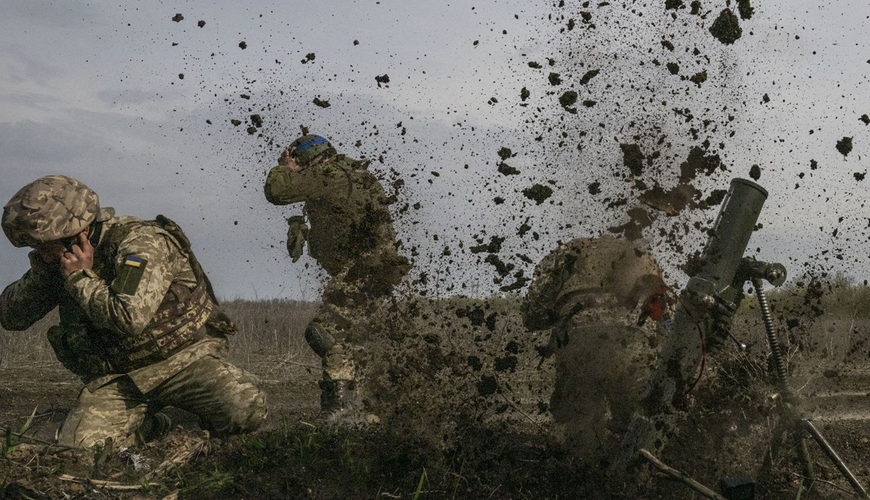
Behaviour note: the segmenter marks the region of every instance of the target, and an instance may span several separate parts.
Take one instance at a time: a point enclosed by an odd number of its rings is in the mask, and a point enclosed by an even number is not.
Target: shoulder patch
[[[132,256],[128,256],[124,258],[123,263],[111,285],[112,290],[117,294],[132,295],[136,293],[148,262],[143,258]]]

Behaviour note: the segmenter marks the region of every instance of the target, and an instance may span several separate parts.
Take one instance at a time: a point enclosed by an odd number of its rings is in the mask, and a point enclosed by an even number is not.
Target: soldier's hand
[[[287,219],[288,224],[287,243],[287,249],[293,263],[297,262],[303,253],[303,247],[308,235],[309,229],[302,216],[295,216]]]
[[[77,237],[77,242],[71,246],[71,250],[64,253],[60,258],[63,276],[67,277],[77,270],[92,269],[94,256],[94,249],[87,237],[87,232],[82,232]]]
[[[284,149],[279,157],[278,162],[279,165],[283,166],[287,166],[289,165],[291,160],[290,151],[289,147]]]

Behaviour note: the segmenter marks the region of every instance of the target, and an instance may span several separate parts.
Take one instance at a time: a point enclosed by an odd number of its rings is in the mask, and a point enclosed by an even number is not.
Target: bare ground
[[[402,305],[392,340],[382,340],[396,352],[371,360],[372,381],[388,381],[397,394],[372,402],[368,409],[380,414],[383,423],[363,429],[336,429],[317,426],[319,362],[301,341],[301,331],[315,310],[311,305],[282,303],[235,303],[228,305],[243,329],[234,342],[231,361],[259,375],[269,396],[270,415],[265,428],[252,435],[224,439],[204,438],[191,414],[171,412],[177,427],[169,439],[118,455],[64,450],[29,439],[6,438],[0,462],[0,498],[303,498],[642,498],[681,499],[700,498],[687,488],[654,475],[632,485],[610,473],[606,463],[586,464],[560,442],[558,428],[546,410],[553,374],[552,359],[540,364],[534,346],[547,339],[530,336],[520,328],[513,302],[469,300]],[[802,472],[788,440],[768,460],[781,411],[768,370],[761,324],[750,315],[734,328],[755,344],[743,355],[730,348],[722,357],[710,360],[681,433],[670,442],[661,459],[715,489],[724,476],[751,475],[757,482],[756,499],[796,498]],[[825,316],[785,333],[793,385],[822,432],[863,484],[870,482],[870,385],[870,356],[863,344],[870,336],[870,322],[853,316],[840,320]],[[10,335],[6,338],[0,370],[0,427],[19,430],[36,409],[26,435],[48,444],[82,386],[45,352],[39,331]],[[849,486],[811,440],[809,446],[819,480],[799,498],[835,499],[852,497]],[[180,449],[190,453],[173,462]]]

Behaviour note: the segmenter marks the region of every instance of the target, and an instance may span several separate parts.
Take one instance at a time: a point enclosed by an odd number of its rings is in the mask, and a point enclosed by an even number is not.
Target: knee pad
[[[308,325],[305,330],[305,340],[315,353],[322,358],[331,350],[335,343],[335,339],[331,333],[321,324],[315,322]]]

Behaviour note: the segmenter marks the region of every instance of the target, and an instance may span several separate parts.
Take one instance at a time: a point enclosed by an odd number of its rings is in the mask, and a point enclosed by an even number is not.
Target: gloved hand
[[[716,349],[722,346],[730,335],[730,331],[734,316],[742,298],[742,292],[738,292],[734,302],[729,301],[717,293],[707,294],[695,292],[691,290],[684,290],[681,296],[683,303],[688,306],[695,319],[704,325],[706,341],[708,350]]]
[[[287,242],[286,244],[288,252],[294,263],[298,261],[303,252],[303,246],[307,239],[309,231],[308,227],[303,216],[294,216],[287,219],[288,225]]]
[[[279,157],[278,161],[278,165],[285,166],[289,165],[291,159],[290,150],[289,148],[285,148]]]

